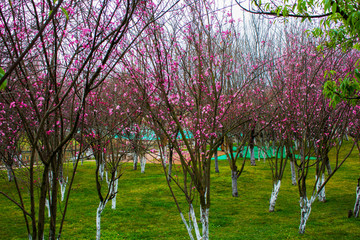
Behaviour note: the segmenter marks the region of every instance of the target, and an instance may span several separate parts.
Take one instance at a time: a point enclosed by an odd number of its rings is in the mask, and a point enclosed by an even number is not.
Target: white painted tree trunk
[[[292,160],[291,162],[290,160],[291,172],[292,185],[296,186],[297,185],[297,181],[295,168],[295,164]]]
[[[232,175],[231,173],[232,183],[232,196],[234,197],[238,197],[238,192],[237,181],[238,177],[237,176],[237,172],[233,170],[231,171]]]
[[[101,180],[102,181],[103,181],[104,175],[105,162],[103,160],[100,164],[99,169],[99,176]]]
[[[354,207],[354,209],[353,213],[355,218],[359,217],[360,201],[360,187],[358,183],[356,190],[356,199]]]
[[[101,214],[104,209],[106,205],[107,201],[103,202],[100,202],[96,212],[96,240],[100,240],[101,230]]]
[[[13,171],[12,173],[11,167],[6,164],[5,164],[7,171],[8,181],[11,182],[14,180]]]
[[[300,234],[304,234],[305,232],[306,223],[308,219],[311,212],[311,208],[312,204],[316,198],[316,193],[314,197],[313,195],[309,201],[307,197],[304,197],[306,198],[300,197],[301,219],[299,228],[299,232]]]
[[[32,240],[32,238],[31,234],[28,234],[28,236],[29,240]]]
[[[106,181],[108,185],[109,195],[114,195],[114,197],[112,199],[112,209],[116,209],[116,199],[118,187],[117,171],[116,173],[115,171],[115,179],[112,183],[108,178],[108,172],[106,171],[105,173],[106,177]]]
[[[74,157],[71,157],[71,160],[73,164],[73,168],[75,166],[76,160],[76,156],[72,156]]]
[[[326,163],[326,166],[325,164],[328,174],[328,175],[332,174],[332,171],[329,159]]]
[[[17,160],[18,168],[21,168],[23,166],[22,161],[22,157],[21,153],[18,157],[18,162]]]
[[[145,169],[146,161],[145,155],[144,155],[140,157],[142,158],[140,160],[141,168],[141,173],[145,173]]]
[[[298,144],[297,140],[294,140],[295,150],[298,150]]]
[[[165,147],[162,147],[162,152],[161,150],[162,157],[161,157],[163,161],[165,168],[168,160],[167,159],[167,146],[163,146]]]
[[[195,212],[192,204],[189,204],[189,221],[187,222],[184,216],[181,211],[180,214],[181,218],[188,232],[190,239],[193,240],[195,239],[192,230],[194,230],[196,239],[199,240],[208,240],[209,238],[209,209],[202,209],[201,205],[200,207],[200,220],[202,224],[202,235],[200,232],[199,226],[197,222]]]
[[[53,180],[53,172],[51,171],[50,170],[48,176],[49,180],[49,184],[50,188],[51,188]]]
[[[272,144],[272,157],[274,157],[276,153],[275,150],[275,141],[273,141]]]
[[[262,151],[260,147],[258,145],[258,161],[262,160],[261,159],[261,155]]]
[[[192,234],[192,228],[190,220],[188,224],[185,218],[182,213],[181,211],[180,214],[180,215],[183,222],[186,227],[187,230],[190,238],[192,240],[194,240],[194,238]]]
[[[262,153],[263,153],[263,161],[266,162],[267,153],[267,149],[264,145],[264,149]]]
[[[200,207],[201,211],[201,220],[200,218],[202,225],[202,236],[201,240],[208,240],[209,238],[209,208],[202,209],[201,205]]]
[[[250,153],[251,157],[250,158],[251,166],[255,166],[256,165],[255,161],[254,148],[252,147],[250,147]]]
[[[316,187],[318,198],[320,202],[324,202],[326,201],[325,190],[325,185],[319,193],[320,186],[324,183],[325,179],[325,174],[323,173],[321,178],[317,179],[318,177],[319,176],[315,176],[315,178],[317,181]]]
[[[53,172],[51,171],[50,170],[48,174],[49,186],[50,190],[49,191],[49,196],[50,202],[46,197],[45,202],[45,204],[48,210],[48,216],[50,219],[51,215],[50,208],[51,194],[51,190],[53,179]]]
[[[114,184],[113,193],[114,194],[115,194],[114,198],[112,200],[112,209],[116,209],[116,199],[118,188],[118,183],[117,172],[115,172],[115,180],[113,184]]]
[[[133,170],[137,170],[138,156],[136,152],[134,152],[133,155]]]
[[[217,149],[214,154],[215,169],[215,172],[218,173],[219,173],[218,160],[218,156]]]
[[[46,198],[45,200],[45,204],[48,210],[48,217],[50,218],[51,217],[50,206],[49,200]]]
[[[273,212],[274,211],[276,202],[278,195],[281,184],[281,180],[279,180],[275,183],[274,184],[271,195],[269,208],[269,212]]]
[[[67,177],[65,182],[65,179],[59,180],[59,183],[61,191],[61,201],[65,200],[64,199],[66,188],[66,186],[68,182],[68,177]]]
[[[191,218],[192,224],[195,231],[196,239],[201,239],[201,236],[199,228],[197,222],[194,209],[192,204],[190,204],[189,209],[189,214]]]
[[[172,160],[169,161],[168,170],[168,180],[171,181],[172,167]]]

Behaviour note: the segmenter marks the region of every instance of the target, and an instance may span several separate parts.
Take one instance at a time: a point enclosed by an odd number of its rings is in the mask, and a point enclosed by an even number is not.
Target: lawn
[[[247,162],[244,171],[239,179],[239,197],[234,199],[231,195],[231,174],[226,160],[219,161],[220,174],[213,172],[211,180],[210,239],[360,239],[360,219],[348,218],[348,211],[353,208],[355,197],[355,190],[360,171],[360,164],[358,152],[354,152],[351,157],[335,175],[326,186],[326,203],[315,202],[308,222],[305,235],[298,235],[298,226],[300,219],[298,188],[291,185],[290,168],[288,164],[274,212],[268,213],[268,205],[272,187],[271,174],[268,162],[257,161],[257,166],[253,167]],[[186,229],[182,221],[168,189],[161,167],[157,164],[147,164],[145,174],[141,174],[139,170],[133,171],[130,164],[124,166],[124,173],[119,182],[116,211],[111,209],[111,201],[106,207],[102,215],[102,239],[189,239]],[[62,239],[95,239],[95,223],[96,209],[99,203],[95,185],[95,163],[88,161],[78,168],[76,180],[74,184],[62,237]],[[27,239],[25,225],[21,211],[5,197],[0,196],[0,239]],[[0,178],[1,190],[15,197],[15,193],[11,191],[13,184],[7,182],[5,172],[1,172]],[[309,175],[309,184],[313,183],[315,178],[313,171]],[[313,189],[310,184],[308,189]]]

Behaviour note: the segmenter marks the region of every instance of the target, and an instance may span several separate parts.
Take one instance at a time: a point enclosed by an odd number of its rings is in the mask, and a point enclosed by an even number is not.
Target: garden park
[[[258,1],[151,1],[132,0],[74,1],[69,0],[47,1],[10,0],[0,2],[0,204],[0,239],[245,239],[359,239],[360,179],[360,94],[359,50],[360,16],[359,5],[351,1],[292,1],[262,3]]]

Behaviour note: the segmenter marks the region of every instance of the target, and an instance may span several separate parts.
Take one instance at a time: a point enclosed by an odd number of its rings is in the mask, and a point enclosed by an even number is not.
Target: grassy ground
[[[272,188],[271,173],[268,163],[258,162],[256,167],[252,167],[247,163],[244,171],[239,180],[239,197],[234,199],[231,195],[231,176],[227,161],[220,161],[220,173],[213,173],[212,178],[210,218],[210,239],[360,239],[360,219],[347,218],[348,210],[353,208],[357,179],[359,177],[360,163],[358,155],[356,151],[346,164],[335,175],[326,187],[327,203],[315,202],[308,222],[305,235],[298,235],[298,226],[300,219],[299,200],[297,187],[291,185],[289,164],[282,184],[274,213],[268,213],[268,203]],[[147,164],[145,174],[131,170],[131,166],[127,164],[127,168],[119,183],[119,192],[117,198],[117,209],[112,211],[110,201],[102,214],[102,239],[189,239],[169,191],[162,170],[158,164]],[[76,179],[74,184],[62,239],[95,239],[95,216],[98,205],[94,178],[95,162],[85,162],[83,166],[79,166]],[[26,229],[21,211],[5,198],[0,195],[0,239],[26,239]],[[15,196],[11,191],[13,185],[6,182],[5,172],[2,172],[0,182],[1,190]],[[309,185],[315,180],[314,175],[310,172]]]

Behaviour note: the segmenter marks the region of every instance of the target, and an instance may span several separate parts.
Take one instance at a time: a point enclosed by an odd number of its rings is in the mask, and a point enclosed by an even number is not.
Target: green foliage
[[[0,86],[0,91],[6,88],[7,84],[7,80],[5,80]],[[0,81],[1,79],[5,74],[5,71],[0,67]]]
[[[262,5],[260,1],[252,0],[253,5],[258,8],[260,13],[264,13],[266,12],[275,14],[278,16],[283,16],[285,17],[289,16],[300,17],[304,19],[309,19],[323,17],[321,21],[321,27],[316,29],[315,30],[314,34],[319,37],[319,30],[324,31],[329,38],[329,45],[334,46],[340,44],[347,48],[358,44],[358,38],[360,34],[360,5],[358,1],[350,0],[322,0],[318,1],[310,0],[297,0],[292,2],[290,5],[288,0],[284,0],[283,4],[267,3]]]
[[[64,13],[67,19],[68,20],[69,20],[69,16],[67,10],[65,8],[61,7],[62,12]]]
[[[324,85],[323,93],[326,98],[330,99],[330,103],[332,107],[336,107],[337,104],[344,101],[351,105],[355,105],[358,104],[360,98],[358,94],[360,90],[360,74],[359,69],[355,69],[354,74],[352,78],[347,75],[344,79],[339,79],[338,83],[332,80],[328,80]],[[334,70],[329,72],[325,74],[325,78],[327,77],[331,78],[330,76],[335,74]]]

